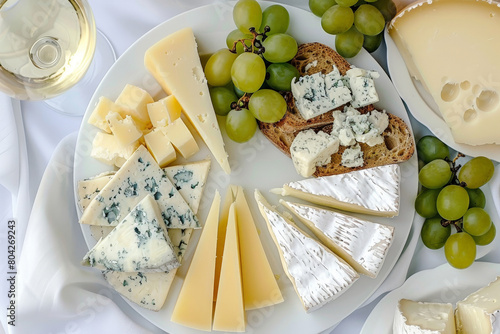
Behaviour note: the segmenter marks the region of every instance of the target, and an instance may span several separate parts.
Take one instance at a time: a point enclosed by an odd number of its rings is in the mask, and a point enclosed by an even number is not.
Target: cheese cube
[[[152,123],[154,127],[158,127],[165,126],[171,123],[180,117],[182,110],[181,106],[173,95],[167,97],[153,103],[147,105],[148,114]]]
[[[147,104],[155,102],[154,101],[150,94],[144,90],[138,87],[133,85],[127,84],[118,97],[115,102],[115,103],[128,109],[130,109],[129,114],[134,120],[141,129],[146,129],[151,127],[151,122],[147,110]]]
[[[169,116],[169,122],[172,122],[181,117],[182,108],[180,104],[174,95],[170,95],[163,99]]]
[[[162,168],[174,161],[176,158],[176,154],[175,150],[170,141],[162,131],[157,129],[145,135],[144,138],[148,149],[160,166]]]
[[[93,125],[108,133],[111,133],[111,130],[107,121],[106,116],[111,112],[115,112],[119,113],[123,117],[129,113],[129,109],[125,107],[118,105],[108,98],[106,97],[100,97],[98,102],[95,108],[89,118],[88,123]]]
[[[120,167],[123,163],[127,159],[133,154],[140,144],[137,142],[132,145],[126,146],[122,146],[114,135],[100,132],[96,134],[96,135],[93,141],[91,153],[91,157],[99,160],[107,164],[114,165]]]
[[[111,111],[106,117],[108,123],[111,131],[118,141],[122,146],[126,146],[134,144],[138,140],[143,136],[142,132],[140,131],[132,117],[128,115],[123,118],[119,113]]]
[[[165,127],[160,128],[173,145],[178,152],[185,158],[189,158],[200,150],[193,136],[181,118],[178,118],[173,122]]]

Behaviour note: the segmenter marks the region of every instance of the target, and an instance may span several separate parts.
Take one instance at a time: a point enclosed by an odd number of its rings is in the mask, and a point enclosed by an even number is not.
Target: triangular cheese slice
[[[246,327],[246,316],[244,308],[243,295],[241,277],[238,234],[236,214],[234,204],[230,206],[227,228],[223,258],[220,276],[217,299],[215,306],[213,325],[213,330],[228,332],[244,332]]]
[[[399,166],[395,164],[370,168],[337,175],[306,179],[285,184],[282,189],[273,189],[272,192],[280,194],[284,196],[291,196],[306,200],[313,203],[351,212],[356,212],[380,216],[391,217],[399,214],[400,191],[400,179]]]
[[[263,248],[259,235],[242,187],[240,185],[236,194],[235,205],[238,224],[238,233],[240,245],[241,268],[245,310],[250,310],[268,306],[280,303],[284,300]]]
[[[210,331],[212,326],[213,306],[213,298],[217,236],[218,225],[219,221],[220,199],[220,194],[216,192],[205,224],[187,273],[172,314],[171,321],[192,328],[200,330]]]
[[[184,112],[218,162],[226,173],[230,175],[230,167],[215,112],[211,101],[207,82],[205,78],[192,28],[184,28],[167,36],[155,44],[146,51],[144,61],[146,67],[169,95],[174,95],[182,107]]]
[[[157,202],[164,220],[168,228],[201,228],[198,220],[194,213],[145,147],[141,145],[125,163],[92,201],[84,212],[80,220],[82,224],[109,226],[115,226],[134,208],[137,203],[147,195],[152,195]]]
[[[393,334],[419,333],[426,334],[455,334],[455,321],[452,304],[420,302],[406,299],[401,299],[398,303],[395,313],[393,325]],[[480,332],[470,332],[476,334]]]
[[[311,312],[323,306],[329,302],[337,298],[349,288],[359,277],[356,271],[347,263],[324,246],[310,237],[290,221],[277,212],[265,199],[258,190],[255,190],[255,197],[262,215],[267,223],[269,231],[275,242],[281,257],[283,268],[293,285],[307,313]]]
[[[394,227],[381,224],[375,223],[337,212],[306,205],[280,200],[280,203],[294,213],[321,241],[326,246],[342,258],[354,268],[358,272],[373,278],[377,276],[385,260],[389,248],[392,243],[394,232]]]
[[[156,272],[169,271],[181,266],[175,254],[159,209],[152,196],[147,195],[115,228],[109,235],[99,241],[86,255],[84,259],[84,264],[103,270],[111,270],[125,272]]]
[[[105,172],[90,178],[82,180],[78,182],[78,202],[82,212],[83,212],[93,199],[100,191],[112,178],[115,173],[113,170],[109,172]]]

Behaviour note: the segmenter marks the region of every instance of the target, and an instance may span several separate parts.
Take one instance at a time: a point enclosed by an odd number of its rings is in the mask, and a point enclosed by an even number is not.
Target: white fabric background
[[[58,267],[58,263],[78,263],[81,254],[75,250],[85,247],[82,236],[68,224],[75,216],[72,198],[71,165],[75,136],[64,137],[79,130],[81,117],[66,116],[55,112],[43,102],[15,101],[0,97],[0,185],[0,223],[0,268],[2,273],[7,273],[6,260],[2,259],[6,245],[6,222],[14,216],[17,220],[17,240],[18,260],[21,253],[22,269],[21,281],[23,306],[16,323],[27,327],[7,327],[4,315],[0,317],[2,328],[10,333],[80,333],[105,332],[120,333],[162,333],[158,329],[140,317],[115,293],[106,286],[94,273],[77,266]],[[186,10],[213,2],[197,0],[189,1],[176,0],[152,1],[110,0],[106,1],[90,0],[98,27],[109,39],[119,57],[133,42],[156,25]],[[408,250],[381,291],[397,287],[407,275],[445,262],[442,256],[423,247],[417,236],[414,234]],[[339,324],[332,334],[358,333],[377,300],[358,310]],[[0,288],[0,308],[7,304],[7,285],[1,283]],[[307,0],[283,0],[277,1],[307,9]],[[486,261],[499,262],[500,249],[496,250],[482,259]],[[413,120],[412,124],[417,137],[428,132]],[[384,47],[375,53],[376,58],[383,66],[385,61]],[[32,206],[33,213],[26,238],[30,243],[22,244]],[[62,234],[65,238],[63,245],[72,244],[74,248],[63,249],[59,238]],[[69,198],[70,205],[61,206],[60,198]],[[420,220],[416,219],[414,230],[418,234]],[[85,110],[86,104],[72,106],[76,109]],[[48,228],[37,228],[36,224],[45,224]],[[35,254],[38,261],[32,261]],[[50,168],[45,170],[51,160]]]

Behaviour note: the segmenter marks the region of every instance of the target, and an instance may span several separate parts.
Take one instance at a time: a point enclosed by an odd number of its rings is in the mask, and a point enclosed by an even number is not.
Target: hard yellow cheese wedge
[[[205,78],[198,53],[195,38],[191,28],[184,28],[166,37],[147,50],[145,56],[145,66],[168,94],[176,97],[185,113],[208,147],[224,171],[229,175],[230,169],[227,153],[224,148],[224,144],[215,113],[211,101],[207,83]]]

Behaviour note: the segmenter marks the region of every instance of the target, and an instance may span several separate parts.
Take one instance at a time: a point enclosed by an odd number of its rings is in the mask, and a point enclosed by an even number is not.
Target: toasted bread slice
[[[359,167],[346,167],[341,164],[342,154],[347,147],[340,146],[339,151],[332,155],[332,159],[331,163],[317,168],[314,174],[317,177],[329,175],[340,174],[357,170],[406,161],[412,156],[415,150],[415,146],[412,134],[405,122],[397,116],[388,113],[389,119],[389,125],[383,133],[384,139],[384,143],[372,146],[363,143],[359,143],[363,152],[364,160],[363,166]],[[289,132],[283,131],[282,127],[276,125],[276,123],[265,123],[259,122],[259,126],[263,134],[279,149],[290,157],[290,147],[294,139],[299,131],[293,132]],[[321,130],[330,134],[333,125],[329,124],[321,127],[314,128],[316,132]]]
[[[297,68],[301,76],[310,75],[320,72],[327,74],[333,70],[333,64],[337,67],[342,75],[345,75],[347,71],[351,68],[351,64],[334,50],[326,45],[320,43],[314,42],[299,45],[298,51],[295,57],[291,60],[291,64]],[[281,131],[288,132],[293,132],[323,126],[333,122],[332,112],[328,112],[310,119],[306,120],[302,117],[295,105],[294,99],[292,93],[287,93],[286,97],[288,108],[285,116],[275,125],[281,128]],[[373,105],[369,105],[358,109],[361,113],[366,113],[374,109]],[[344,106],[333,109],[343,110]]]

